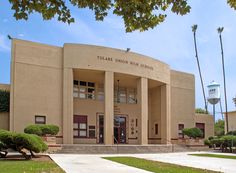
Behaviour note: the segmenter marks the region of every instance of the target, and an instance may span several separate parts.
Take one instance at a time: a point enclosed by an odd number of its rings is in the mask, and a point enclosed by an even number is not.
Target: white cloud
[[[17,35],[20,37],[24,37],[24,34],[21,33]]]
[[[3,52],[10,51],[10,41],[7,41],[7,36],[1,35],[0,36],[0,51]]]

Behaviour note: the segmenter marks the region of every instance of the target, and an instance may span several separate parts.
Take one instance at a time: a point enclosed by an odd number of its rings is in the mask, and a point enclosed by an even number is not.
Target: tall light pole
[[[224,27],[219,27],[217,30],[219,34],[220,42],[221,49],[222,61],[223,77],[224,85],[224,89],[225,103],[225,107],[226,113],[225,111],[226,126],[226,133],[227,133],[229,129],[228,126],[228,115],[227,104],[227,100],[226,85],[225,74],[224,59],[224,54],[223,49],[222,38],[221,34],[223,31]]]
[[[207,102],[205,93],[203,81],[201,71],[199,60],[198,55],[196,40],[196,35],[197,25],[193,25],[192,27],[192,31],[194,36],[194,42],[196,55],[195,55],[196,57],[198,68],[199,73],[201,82],[202,90],[204,99],[205,107],[206,112],[208,112],[207,106]]]

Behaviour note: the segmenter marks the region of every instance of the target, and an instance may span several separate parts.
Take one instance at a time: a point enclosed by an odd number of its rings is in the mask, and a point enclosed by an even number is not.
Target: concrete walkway
[[[50,154],[50,156],[62,169],[66,171],[66,173],[150,173],[150,172],[128,166],[103,159],[101,157],[106,155],[90,155],[60,154]],[[113,155],[108,155],[111,156],[115,156]]]
[[[211,170],[223,172],[228,173],[236,173],[236,160],[204,157],[190,156],[188,151],[188,153],[174,153],[152,154],[127,154],[105,155],[88,155],[66,154],[50,154],[50,157],[63,169],[68,173],[114,173],[149,173],[146,171],[117,163],[103,159],[100,157],[109,156],[130,156],[134,157],[143,158],[149,160],[159,161],[169,163],[198,168]],[[198,151],[193,153],[199,153]],[[216,154],[218,153],[213,153]]]

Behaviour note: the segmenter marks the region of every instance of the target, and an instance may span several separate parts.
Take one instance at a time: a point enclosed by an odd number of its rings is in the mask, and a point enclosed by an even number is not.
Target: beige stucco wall
[[[62,48],[57,47],[53,46],[49,46],[37,43],[25,41],[17,40],[13,39],[12,44],[11,81],[10,118],[11,124],[10,128],[12,131],[23,132],[24,128],[29,124],[35,124],[35,115],[46,115],[46,124],[54,124],[58,125],[61,129],[59,135],[61,135],[62,127]]]
[[[105,135],[108,136],[105,140],[105,144],[113,144],[113,118],[114,114],[127,116],[127,140],[129,144],[165,143],[172,139],[178,138],[178,124],[184,124],[186,128],[195,126],[194,112],[195,108],[195,83],[193,75],[181,72],[171,70],[167,64],[139,54],[122,50],[108,48],[99,46],[95,46],[75,44],[64,44],[64,47],[59,47],[46,45],[27,41],[12,39],[11,90],[10,130],[22,132],[26,125],[33,124],[35,115],[43,115],[47,116],[47,124],[54,124],[59,125],[60,129],[59,136],[63,137],[63,143],[96,143],[98,139],[73,139],[73,115],[88,115],[88,125],[97,125],[97,116],[99,113],[104,114],[106,126]],[[73,98],[73,79],[105,84],[104,85],[105,100],[101,101],[77,99]],[[119,78],[121,86],[126,87],[136,88],[137,92],[138,104],[117,104],[113,102],[114,87]],[[138,118],[137,133],[132,134],[130,129],[133,123]],[[158,123],[158,134],[155,134],[155,124]],[[95,133],[98,134],[97,128]]]
[[[7,112],[1,112],[0,115],[0,129],[9,130],[9,113]]]
[[[229,131],[236,131],[236,111],[230,111],[232,112],[228,112],[228,127]],[[226,129],[227,125],[226,127],[227,123],[226,118],[224,118],[225,122],[225,133],[227,131]],[[225,117],[225,112],[224,115]]]
[[[178,124],[184,124],[185,129],[186,128],[190,128],[195,126],[194,122],[195,108],[195,80],[194,75],[186,73],[171,70],[171,138],[173,139],[177,139],[178,137]]]
[[[212,115],[206,114],[195,114],[194,119],[195,124],[198,123],[204,123],[205,125],[205,138],[207,138],[211,136],[214,136],[214,119]]]
[[[99,46],[86,45],[74,44],[64,44],[64,68],[73,68],[93,70],[108,71],[119,73],[123,73],[136,76],[157,80],[161,82],[168,83],[170,82],[170,70],[168,65],[162,62],[157,60],[146,56],[131,52],[127,52],[123,50],[115,49]],[[78,62],[78,54],[80,58]]]

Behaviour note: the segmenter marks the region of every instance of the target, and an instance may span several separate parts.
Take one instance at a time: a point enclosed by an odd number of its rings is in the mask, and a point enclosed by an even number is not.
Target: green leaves
[[[236,0],[227,0],[227,2],[230,6],[232,8],[235,10],[236,10]]]
[[[72,22],[74,22],[74,18],[72,17],[71,16],[70,11],[63,0],[17,0],[10,0],[8,1],[12,4],[12,8],[11,9],[15,11],[14,16],[17,19],[15,20],[20,20],[22,19],[27,20],[29,15],[32,13],[37,12],[41,14],[43,19],[45,20],[49,20],[56,16],[57,14],[57,17],[58,21],[62,21],[62,22],[70,24]]]
[[[113,14],[117,15],[122,17],[124,21],[126,32],[131,32],[136,30],[140,31],[144,31],[155,27],[160,24],[165,20],[167,16],[166,12],[169,8],[173,13],[180,15],[184,15],[190,12],[191,7],[187,4],[188,0],[69,0],[68,2],[80,9],[83,8],[87,8],[94,11],[94,15],[96,20],[101,21],[107,16],[109,11],[112,10]],[[18,20],[27,20],[30,14],[36,12],[41,14],[44,20],[49,20],[57,16],[57,20],[69,24],[75,22],[74,18],[71,15],[70,10],[64,0],[8,0],[12,5],[12,10],[15,10],[14,17]],[[236,10],[236,0],[227,0],[229,5]]]
[[[0,112],[9,112],[10,102],[10,92],[8,91],[0,90]]]

